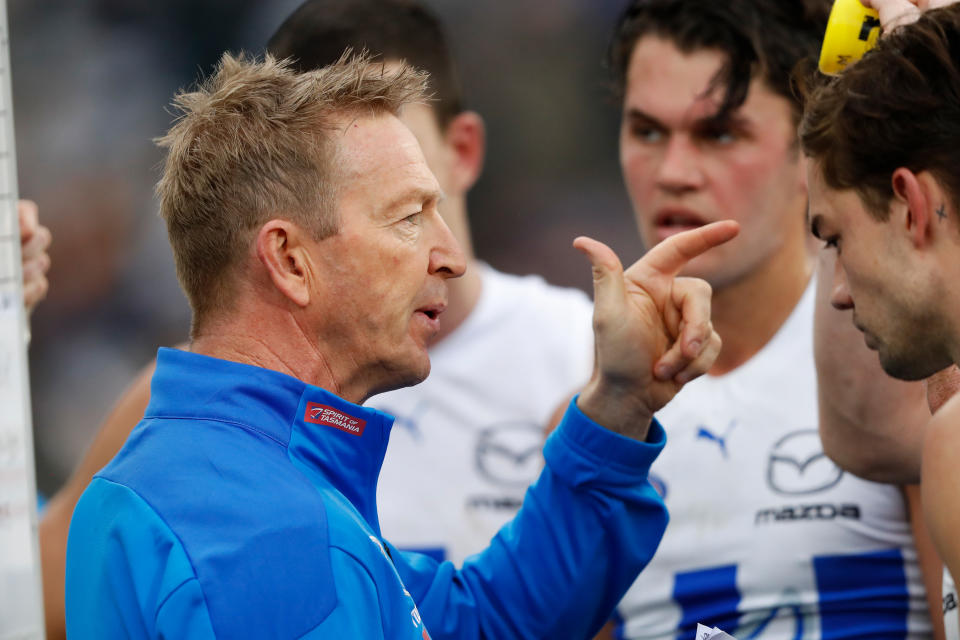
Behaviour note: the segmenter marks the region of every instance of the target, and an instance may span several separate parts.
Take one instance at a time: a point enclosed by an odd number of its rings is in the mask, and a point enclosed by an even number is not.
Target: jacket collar
[[[394,418],[379,411],[353,404],[325,390],[276,371],[173,349],[161,348],[158,353],[158,364],[151,386],[151,399],[144,418],[185,418],[229,423],[261,433],[283,446],[294,463],[317,486],[329,485],[341,492],[379,536],[380,532],[376,509],[376,485]]]

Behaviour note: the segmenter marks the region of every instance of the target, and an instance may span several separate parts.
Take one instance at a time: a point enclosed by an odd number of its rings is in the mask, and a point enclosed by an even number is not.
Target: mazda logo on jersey
[[[475,462],[478,472],[489,481],[502,486],[523,487],[530,485],[537,477],[543,465],[542,452],[544,433],[540,426],[528,423],[514,423],[497,424],[482,430],[478,435],[475,451]]]
[[[836,485],[844,474],[823,452],[817,429],[808,429],[791,432],[779,440],[773,447],[769,456],[767,472],[768,487],[775,492],[786,495],[805,495],[824,491]]]

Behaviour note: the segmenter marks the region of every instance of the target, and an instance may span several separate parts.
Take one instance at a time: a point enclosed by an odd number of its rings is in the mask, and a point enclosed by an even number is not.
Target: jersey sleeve
[[[129,488],[96,476],[79,501],[72,518],[68,540],[65,593],[67,633],[71,640],[111,638],[160,638],[197,640],[215,637],[208,610],[192,566],[179,540],[152,508]]]
[[[536,483],[528,490],[518,515],[500,530],[486,550],[467,559],[459,571],[449,562],[440,563],[424,555],[393,550],[399,574],[420,608],[426,627],[434,640],[446,639],[591,637],[604,624],[617,603],[655,552],[667,524],[667,512],[662,500],[646,479],[650,466],[665,444],[665,432],[655,420],[644,443],[618,435],[588,419],[577,407],[574,398],[559,427],[550,435],[544,449],[545,467]]]

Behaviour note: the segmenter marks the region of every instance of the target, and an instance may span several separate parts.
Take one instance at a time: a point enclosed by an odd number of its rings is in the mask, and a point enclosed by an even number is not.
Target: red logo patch
[[[306,422],[333,427],[352,435],[361,436],[365,427],[366,421],[348,415],[332,407],[308,401],[304,418]]]

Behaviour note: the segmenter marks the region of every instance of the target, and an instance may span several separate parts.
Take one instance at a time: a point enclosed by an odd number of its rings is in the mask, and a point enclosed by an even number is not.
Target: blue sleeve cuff
[[[574,458],[581,469],[586,462],[596,466],[598,474],[605,470],[625,478],[641,479],[646,476],[652,463],[666,444],[666,433],[655,417],[652,421],[646,441],[641,442],[614,432],[591,420],[576,405],[576,395],[572,400],[558,428],[552,433],[545,446],[544,455],[548,462]]]

